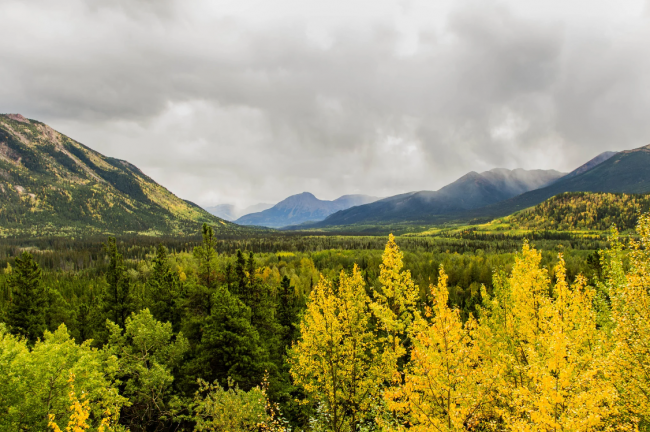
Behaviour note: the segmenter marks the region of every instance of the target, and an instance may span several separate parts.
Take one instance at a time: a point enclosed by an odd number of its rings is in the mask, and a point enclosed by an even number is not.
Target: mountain
[[[259,203],[243,208],[241,208],[231,204],[222,204],[210,207],[205,207],[205,210],[218,217],[229,221],[233,221],[245,215],[252,213],[260,212],[273,207],[273,204],[263,203]]]
[[[618,152],[607,151],[600,154],[586,163],[582,165],[568,174],[564,177],[562,179],[566,180],[577,176],[591,169],[612,157],[616,155]]]
[[[195,204],[179,198],[153,180],[129,162],[105,156],[35,120],[28,119],[18,114],[0,115],[0,232],[0,236],[116,234],[137,233],[151,235],[196,234],[202,223],[212,224],[218,233],[234,233],[246,229],[225,221],[210,214]]]
[[[507,200],[458,215],[464,219],[485,219],[505,216],[520,210],[539,204],[556,195],[566,192],[600,192],[638,194],[650,192],[650,144],[636,149],[615,153],[599,163],[594,163],[601,155],[564,177],[545,187],[527,192]],[[579,173],[573,174],[581,169]],[[582,167],[587,167],[584,171]]]
[[[320,200],[307,191],[287,198],[269,209],[259,212],[246,215],[236,220],[236,224],[263,226],[276,228],[291,225],[296,225],[311,221],[321,221],[331,214],[340,210],[373,202],[380,198],[363,195],[344,195],[333,201]]]
[[[355,207],[332,214],[323,221],[309,227],[319,227],[358,224],[373,224],[390,222],[419,221],[429,221],[437,216],[457,213],[481,207],[511,198],[522,193],[544,186],[566,175],[554,170],[528,170],[519,169],[511,170],[499,168],[481,173],[471,172],[437,191],[424,191],[407,193],[387,198],[368,204]]]

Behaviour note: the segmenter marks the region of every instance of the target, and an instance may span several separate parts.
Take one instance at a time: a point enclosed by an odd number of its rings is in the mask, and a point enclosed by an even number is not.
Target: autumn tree
[[[359,431],[365,422],[372,422],[382,387],[376,378],[385,376],[375,361],[379,354],[378,341],[369,325],[370,315],[369,300],[360,269],[355,265],[351,276],[341,272],[338,287],[334,287],[332,283],[322,278],[313,290],[300,329],[301,336],[291,353],[291,374],[297,385],[301,386],[313,401],[320,406],[322,415],[318,420],[329,430],[337,432],[348,431]]]
[[[605,377],[603,344],[596,326],[596,314],[593,307],[593,290],[585,285],[585,279],[580,276],[572,287],[567,283],[564,262],[561,255],[555,271],[556,284],[552,287],[547,269],[540,267],[541,254],[525,243],[521,254],[517,257],[510,277],[495,276],[494,296],[490,297],[485,293],[486,302],[481,324],[479,343],[481,354],[485,359],[485,375],[498,378],[498,391],[495,411],[508,429],[537,431],[560,430],[593,430],[606,427],[609,417],[615,414],[613,407],[617,396],[614,388]]]
[[[399,249],[392,234],[391,234],[385,248],[380,267],[379,280],[381,287],[373,292],[373,300],[370,307],[376,320],[377,334],[377,339],[381,349],[382,363],[389,376],[383,378],[388,381],[399,382],[401,378],[399,373],[403,368],[407,358],[407,346],[409,342],[410,329],[413,324],[414,314],[419,293],[419,288],[414,284],[409,271],[403,269],[403,254]]]
[[[612,334],[615,346],[610,356],[610,372],[621,396],[620,404],[623,411],[629,415],[630,420],[637,422],[643,428],[648,428],[650,424],[650,329],[650,294],[648,290],[650,285],[650,214],[640,216],[637,228],[638,240],[631,240],[629,253],[630,269],[625,273],[621,255],[623,249],[616,231],[614,231],[612,250],[604,251],[604,267],[606,278],[606,285],[611,302],[611,317],[613,324]]]
[[[434,306],[425,308],[424,317],[416,310],[411,331],[413,345],[405,374],[404,382],[386,390],[384,396],[390,409],[399,413],[403,420],[402,424],[385,425],[389,430],[432,431],[460,431],[475,427],[482,421],[485,409],[490,406],[491,381],[482,375],[480,350],[473,337],[477,324],[473,317],[463,324],[459,309],[452,309],[447,306],[448,298],[447,276],[441,266],[437,285],[430,286]]]

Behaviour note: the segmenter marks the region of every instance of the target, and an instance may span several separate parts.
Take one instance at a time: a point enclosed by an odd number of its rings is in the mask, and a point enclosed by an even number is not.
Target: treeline
[[[613,193],[567,192],[553,197],[529,210],[522,211],[510,217],[509,223],[522,228],[537,230],[607,230],[614,226],[621,230],[633,230],[637,224],[640,214],[650,211],[650,195]]]

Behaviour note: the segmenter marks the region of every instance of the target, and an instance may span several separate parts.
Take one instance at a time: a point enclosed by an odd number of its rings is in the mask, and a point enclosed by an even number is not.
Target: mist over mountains
[[[452,183],[436,191],[426,191],[412,192],[382,199],[373,203],[356,207],[333,214],[320,223],[313,225],[317,227],[322,226],[381,223],[399,221],[431,221],[432,216],[451,214],[482,207],[502,201],[549,184],[566,175],[554,170],[527,170],[519,169],[511,170],[498,168],[481,173],[471,172]]]
[[[273,207],[273,204],[263,203],[259,203],[243,208],[230,204],[221,204],[214,206],[204,207],[205,210],[216,216],[229,221],[233,221],[245,215],[252,213],[260,212]]]

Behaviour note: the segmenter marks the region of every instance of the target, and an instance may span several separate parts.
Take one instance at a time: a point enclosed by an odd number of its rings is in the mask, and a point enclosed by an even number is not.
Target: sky
[[[381,197],[416,190],[435,190],[471,171],[481,172],[497,167],[570,171],[603,151],[637,148],[650,142],[650,0],[551,0],[475,1],[397,0],[0,0],[0,111],[36,119],[106,155],[130,161],[175,194],[205,206],[226,203],[244,206],[260,202],[277,202],[290,195],[308,191],[325,200],[357,192]]]

